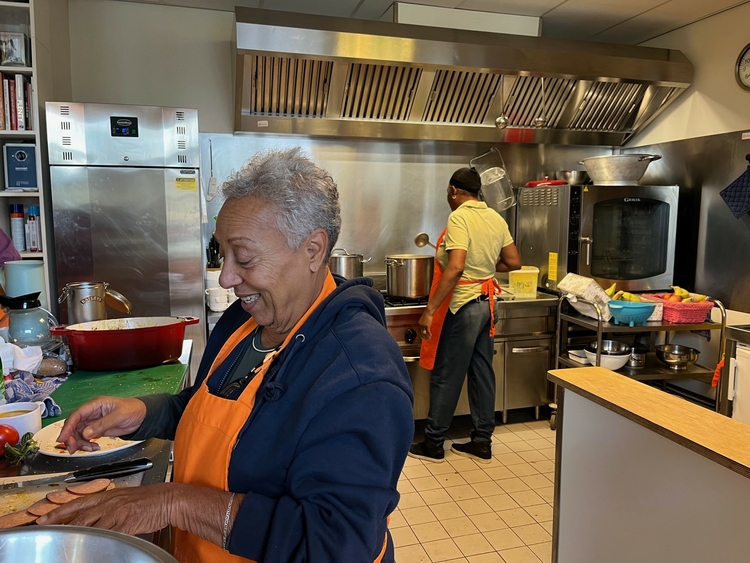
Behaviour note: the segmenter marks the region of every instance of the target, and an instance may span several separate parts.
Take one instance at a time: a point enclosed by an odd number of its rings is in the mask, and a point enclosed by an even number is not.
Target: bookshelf
[[[56,295],[53,288],[51,240],[51,209],[49,201],[49,192],[46,182],[48,175],[46,169],[46,136],[43,132],[44,101],[39,98],[37,49],[39,45],[36,26],[36,9],[47,9],[46,0],[6,1],[0,0],[0,22],[6,25],[0,27],[0,31],[19,30],[27,35],[28,66],[0,65],[0,73],[7,77],[15,77],[16,73],[29,80],[31,87],[31,108],[33,129],[28,131],[0,130],[0,146],[4,168],[5,145],[9,143],[23,143],[35,146],[38,191],[12,192],[4,189],[0,191],[0,227],[6,234],[10,235],[9,205],[15,203],[23,204],[26,218],[29,206],[36,205],[40,208],[39,224],[41,247],[39,252],[24,251],[20,253],[23,260],[41,260],[44,264],[44,276],[45,286],[43,302],[54,311],[56,307]],[[5,188],[5,178],[3,172],[0,176],[0,187]]]

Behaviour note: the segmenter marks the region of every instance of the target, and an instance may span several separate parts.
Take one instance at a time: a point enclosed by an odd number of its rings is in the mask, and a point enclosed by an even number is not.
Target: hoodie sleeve
[[[330,402],[310,423],[300,441],[287,477],[287,494],[275,500],[252,492],[244,499],[231,533],[229,547],[231,553],[266,563],[300,563],[314,561],[368,562],[373,560],[382,548],[386,532],[385,517],[395,509],[399,499],[396,486],[414,431],[411,399],[404,390],[389,382],[380,381],[357,387]]]

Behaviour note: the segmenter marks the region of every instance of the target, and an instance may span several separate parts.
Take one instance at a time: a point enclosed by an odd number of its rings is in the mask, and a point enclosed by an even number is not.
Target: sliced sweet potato
[[[57,490],[47,494],[45,498],[51,502],[58,505],[65,504],[71,501],[81,497],[81,495],[71,493],[66,490]]]
[[[69,485],[65,488],[70,492],[77,495],[84,495],[93,494],[104,491],[111,484],[111,480],[104,478],[99,478],[91,481]]]
[[[50,512],[56,508],[60,506],[60,505],[51,502],[45,498],[30,506],[27,510],[30,514],[40,517]]]
[[[0,517],[0,529],[14,528],[15,527],[24,526],[35,522],[38,517],[25,511],[19,511]]]

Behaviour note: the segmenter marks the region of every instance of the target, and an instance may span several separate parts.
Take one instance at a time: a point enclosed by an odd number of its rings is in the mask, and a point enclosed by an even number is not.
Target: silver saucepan
[[[363,264],[370,261],[370,259],[365,260],[362,254],[349,253],[345,248],[334,248],[329,259],[329,267],[332,273],[337,274],[347,279],[351,279],[363,276]]]

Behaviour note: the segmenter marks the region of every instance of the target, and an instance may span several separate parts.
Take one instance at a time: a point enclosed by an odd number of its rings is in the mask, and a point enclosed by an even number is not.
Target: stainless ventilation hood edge
[[[238,8],[236,29],[237,47],[235,128],[239,132],[292,134],[319,136],[573,144],[621,145],[650,122],[689,85],[694,71],[689,61],[679,51],[449,30],[337,18]],[[545,77],[547,107],[557,111],[554,125],[542,128],[530,127],[530,112],[541,112],[539,77]],[[502,112],[502,103],[519,114],[514,126],[502,131],[494,128],[494,119]],[[400,110],[385,117],[372,109],[373,105],[386,105],[387,95],[396,96]],[[368,111],[346,113],[346,103],[370,104]],[[302,87],[295,82],[297,100],[283,99],[294,96],[291,74],[297,68],[296,81],[306,80]],[[391,74],[408,69],[410,84],[404,87],[402,74],[394,79]],[[498,76],[505,75],[505,96],[500,98]],[[391,93],[391,82],[401,84],[403,92]],[[430,103],[448,110],[430,114]],[[370,73],[357,82],[355,72]],[[309,99],[301,99],[309,90]]]

